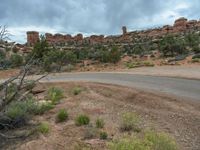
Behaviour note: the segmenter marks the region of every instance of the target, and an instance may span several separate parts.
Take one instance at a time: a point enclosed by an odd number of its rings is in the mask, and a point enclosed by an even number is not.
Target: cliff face
[[[80,45],[85,44],[93,45],[98,44],[121,43],[130,43],[134,42],[137,38],[144,38],[142,37],[148,38],[155,39],[163,36],[167,34],[183,34],[200,30],[200,21],[195,20],[191,20],[189,21],[185,18],[180,18],[176,20],[172,26],[168,25],[164,26],[161,28],[152,29],[140,31],[127,32],[127,29],[124,25],[122,28],[122,35],[114,36],[109,36],[105,37],[104,35],[93,35],[89,37],[84,38],[82,34],[79,34],[73,37],[70,35],[55,34],[55,35],[48,33],[45,34],[47,42],[51,45],[63,44],[64,43],[76,44]],[[27,43],[29,46],[33,46],[39,39],[39,33],[35,31],[27,32]]]

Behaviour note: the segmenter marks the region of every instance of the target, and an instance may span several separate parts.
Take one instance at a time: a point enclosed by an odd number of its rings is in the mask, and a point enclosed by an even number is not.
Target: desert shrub
[[[99,117],[96,121],[96,128],[103,128],[105,124],[103,119],[99,119]]]
[[[46,102],[47,103],[38,104],[38,106],[36,110],[35,108],[34,114],[37,115],[41,115],[50,110],[54,108],[54,105],[52,103]]]
[[[199,58],[200,60],[200,54],[197,54],[193,56],[192,59],[196,59]]]
[[[124,65],[128,68],[131,69],[132,68],[136,68],[142,66],[141,63],[137,62],[128,62]]]
[[[192,48],[192,49],[196,54],[200,53],[200,49],[199,45]]]
[[[44,134],[45,134],[49,133],[50,129],[50,127],[48,123],[46,122],[41,122],[43,123],[39,123],[41,124],[39,125],[37,130],[41,133]]]
[[[112,150],[151,150],[148,145],[141,140],[136,138],[130,137],[128,138],[124,138],[119,140],[113,141],[113,142],[109,144],[109,149]]]
[[[86,115],[80,114],[82,115],[77,116],[76,120],[75,118],[75,123],[77,126],[88,125],[90,121],[90,118]]]
[[[37,42],[34,46],[32,53],[29,55],[36,57],[34,58],[39,58],[40,59],[44,57],[44,55],[46,55],[51,49],[50,50],[47,42],[44,36],[41,36],[40,39],[41,40]]]
[[[12,64],[12,67],[18,67],[22,65],[23,65],[23,57],[22,56],[17,54],[13,54],[13,56],[12,54],[10,60]]]
[[[99,133],[100,139],[105,140],[109,137],[108,136],[107,132],[100,131],[102,132]]]
[[[71,64],[66,65],[63,69],[63,71],[70,72],[75,69],[75,66]]]
[[[34,88],[36,85],[36,83],[34,81],[30,80],[29,80],[25,82],[25,86],[24,84],[26,90],[30,90]]]
[[[185,41],[183,39],[175,37],[176,36],[170,35],[165,36],[163,39],[162,38],[159,44],[159,50],[163,55],[164,56],[173,56],[171,57],[184,54],[186,54],[189,52],[186,50]]]
[[[149,67],[153,67],[155,65],[153,63],[146,61],[145,62],[144,60],[143,65]]]
[[[80,87],[75,87],[72,89],[72,93],[75,95],[79,95],[82,91],[83,89]]]
[[[38,105],[33,101],[35,100],[28,100],[26,101],[18,101],[11,103],[9,107],[8,107],[6,111],[6,115],[10,118],[14,120],[18,118],[28,118],[28,115],[33,114],[38,107]]]
[[[17,91],[17,84],[16,83],[13,83],[9,84],[7,88],[7,92],[6,99],[10,100],[8,99],[10,99],[14,96]]]
[[[60,109],[56,117],[57,122],[63,122],[67,120],[68,118],[68,114],[66,110],[65,109],[61,109],[61,111]]]
[[[192,59],[192,63],[199,63],[200,62],[200,58],[194,58],[196,59]]]
[[[9,123],[11,127],[16,127],[14,128],[19,127],[25,125],[30,118],[31,115],[34,115],[35,111],[39,108],[38,107],[37,103],[33,102],[35,101],[31,99],[30,100],[22,101],[16,101],[11,103],[8,107],[5,112],[5,116],[6,116],[10,119],[5,120],[5,122]]]
[[[59,71],[60,71],[62,66],[71,64],[75,63],[77,59],[75,54],[71,51],[65,51],[55,50],[51,50],[48,52],[43,56],[44,68],[47,71],[51,71],[52,65],[55,64],[58,66],[57,69]]]
[[[151,149],[154,150],[176,150],[178,149],[176,143],[173,138],[172,138],[166,134],[164,133],[158,133],[154,131],[150,131],[146,132],[144,140],[147,143],[149,143]]]
[[[113,63],[118,63],[116,62],[120,61],[121,57],[121,53],[117,47],[113,47],[110,52],[110,57],[109,55],[110,59],[110,62]]]
[[[52,104],[56,104],[64,97],[63,92],[61,89],[54,87],[53,87],[49,89],[48,92],[48,99],[51,100]]]
[[[178,149],[175,141],[167,135],[164,133],[158,133],[151,131],[145,134],[144,138],[133,137],[129,137],[114,141],[108,145],[111,150],[176,150]]]
[[[0,60],[2,60],[6,58],[6,53],[5,52],[0,50]]]
[[[139,128],[140,123],[140,119],[139,116],[138,116],[134,113],[124,113],[122,116],[122,120],[120,128],[122,131],[128,131],[132,130],[136,132],[139,132],[140,130],[140,126]]]

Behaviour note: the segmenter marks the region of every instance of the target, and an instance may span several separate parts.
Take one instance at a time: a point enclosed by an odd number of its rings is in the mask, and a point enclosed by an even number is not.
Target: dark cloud
[[[88,34],[116,34],[120,32],[121,26],[125,25],[129,28],[134,29],[146,28],[165,24],[166,23],[172,23],[176,17],[184,16],[195,19],[199,18],[200,14],[199,10],[200,4],[200,0],[165,0],[167,1],[159,0],[55,0],[8,0],[1,0],[0,5],[0,24],[5,24],[9,26],[13,32],[17,35],[15,38],[20,35],[25,34],[25,30],[30,29],[38,29],[43,32],[51,31],[58,32],[69,33],[74,34],[78,32],[82,32]]]

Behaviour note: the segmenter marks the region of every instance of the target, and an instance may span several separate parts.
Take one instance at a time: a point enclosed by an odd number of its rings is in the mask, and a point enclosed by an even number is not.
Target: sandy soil
[[[64,90],[66,98],[53,109],[41,116],[33,118],[34,120],[41,121],[46,121],[50,123],[51,129],[50,133],[46,135],[33,135],[32,137],[22,140],[11,142],[7,149],[26,150],[69,150],[78,149],[77,146],[82,148],[86,146],[90,148],[99,150],[106,149],[106,141],[102,141],[97,138],[90,140],[83,140],[84,133],[87,129],[87,127],[77,127],[74,123],[74,118],[81,113],[87,114],[91,119],[92,124],[94,124],[96,118],[100,117],[105,120],[105,126],[104,130],[108,133],[110,139],[122,137],[125,133],[120,132],[119,128],[120,122],[120,117],[123,112],[136,112],[142,119],[142,128],[153,128],[158,131],[162,131],[166,132],[175,138],[181,150],[200,150],[200,103],[194,103],[183,101],[173,97],[168,97],[164,95],[150,93],[125,87],[104,84],[90,83],[72,83],[51,83],[40,85],[43,88],[47,89],[52,86],[58,86]],[[69,113],[69,121],[62,123],[55,123],[55,119],[56,113],[62,108],[66,108]],[[71,89],[76,86],[80,86],[84,89],[79,95],[75,96],[72,94]],[[43,95],[37,96],[42,100]]]

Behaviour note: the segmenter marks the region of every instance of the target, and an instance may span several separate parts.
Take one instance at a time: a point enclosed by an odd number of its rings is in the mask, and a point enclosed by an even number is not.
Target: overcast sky
[[[99,34],[103,34],[107,35],[112,34],[117,34],[121,33],[121,26],[126,25],[129,30],[149,28],[161,26],[167,24],[172,24],[175,19],[183,16],[192,19],[200,19],[200,0],[0,0],[0,25],[7,25],[9,30],[12,35],[12,40],[22,43],[26,41],[26,31],[35,30],[43,33],[47,32],[54,33],[65,33],[72,34],[83,33],[84,35]]]

